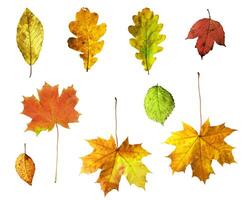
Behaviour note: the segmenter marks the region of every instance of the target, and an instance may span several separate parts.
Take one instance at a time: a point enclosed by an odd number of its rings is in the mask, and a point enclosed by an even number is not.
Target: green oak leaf
[[[141,11],[137,13],[139,14],[133,16],[133,19],[134,25],[129,26],[128,29],[129,33],[134,37],[130,39],[130,45],[138,50],[136,54],[136,58],[142,61],[143,66],[145,71],[148,71],[148,75],[156,59],[155,54],[162,51],[164,47],[160,46],[159,45],[166,39],[166,35],[160,34],[161,30],[162,32],[163,24],[158,22],[159,20],[159,16],[155,14],[149,8],[145,8]]]
[[[144,104],[145,110],[147,115],[150,119],[160,123],[163,125],[165,121],[171,113],[173,110],[175,106],[175,103],[172,95],[167,90],[162,87],[158,85],[151,87],[148,91],[145,97]]]

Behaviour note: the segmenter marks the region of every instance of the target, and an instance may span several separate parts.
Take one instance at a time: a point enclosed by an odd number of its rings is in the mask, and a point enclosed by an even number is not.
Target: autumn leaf
[[[106,30],[106,24],[104,23],[97,25],[98,19],[98,14],[93,12],[90,12],[88,8],[81,8],[80,11],[76,13],[76,20],[71,22],[70,21],[69,27],[70,31],[78,38],[70,37],[68,40],[68,46],[73,49],[82,53],[80,56],[84,61],[84,67],[87,71],[96,63],[97,59],[95,55],[101,52],[102,48],[103,48],[104,42],[103,40],[99,41],[101,37],[105,34]]]
[[[217,160],[222,166],[225,162],[229,164],[235,162],[232,152],[233,147],[232,147],[223,140],[235,130],[227,127],[223,124],[216,126],[211,126],[208,119],[202,126],[198,135],[197,131],[188,124],[183,123],[183,130],[174,132],[166,141],[166,143],[176,146],[176,148],[169,156],[171,163],[170,167],[172,168],[173,172],[177,172],[184,171],[188,165],[191,165],[193,176],[197,176],[200,180],[205,182],[214,171],[211,165],[213,160]]]
[[[146,150],[141,147],[141,144],[130,145],[128,139],[128,138],[122,143],[120,147],[117,146],[113,137],[111,136],[109,140],[106,140],[102,138],[93,139],[88,141],[89,143],[94,149],[92,153],[82,158],[83,164],[81,171],[81,173],[92,173],[101,168],[101,172],[97,181],[101,186],[102,190],[104,191],[105,195],[109,192],[114,189],[118,189],[120,180],[122,175],[125,175],[129,183],[130,184],[134,184],[139,187],[145,188],[146,179],[146,175],[150,172],[146,166],[141,162],[141,159],[149,154]]]
[[[32,66],[37,60],[39,56],[42,46],[44,35],[43,27],[39,19],[27,8],[26,8],[24,12],[19,21],[17,28],[17,33],[16,37],[17,45],[23,56],[26,62],[26,63],[30,65],[30,78],[32,74]]]
[[[42,131],[46,131],[44,130],[51,131],[57,123],[65,128],[69,128],[68,123],[78,122],[79,113],[74,109],[79,99],[75,96],[76,92],[73,86],[66,88],[68,89],[63,89],[62,93],[59,97],[58,89],[58,85],[52,87],[47,83],[45,83],[41,90],[38,90],[38,94],[39,98],[37,99],[34,95],[30,97],[25,97],[23,102],[24,108],[22,114],[26,115],[33,119],[28,125],[26,130],[34,131],[38,135]]]
[[[162,124],[163,125],[165,121],[174,109],[175,105],[173,97],[167,90],[160,86],[156,85],[156,86],[151,87],[148,91],[145,97],[144,104],[145,110],[148,117],[153,120]]]
[[[88,140],[88,142],[94,150],[88,156],[82,157],[83,165],[81,169],[81,173],[93,173],[100,169],[101,171],[97,181],[101,186],[101,188],[104,192],[105,196],[109,192],[114,189],[119,190],[119,183],[122,175],[126,176],[127,179],[130,185],[134,184],[137,186],[145,189],[146,175],[150,172],[148,168],[143,164],[141,160],[145,157],[151,154],[145,150],[140,144],[135,144],[133,145],[129,144],[128,138],[118,147],[117,124],[117,98],[115,98],[115,135],[116,141],[112,136],[107,140],[99,137],[96,139]]]
[[[45,83],[41,90],[38,90],[38,94],[39,98],[37,99],[34,95],[29,97],[24,97],[23,103],[24,107],[22,114],[26,115],[32,119],[28,125],[26,131],[32,131],[39,135],[41,131],[51,131],[56,125],[57,135],[57,143],[56,170],[56,174],[55,183],[57,178],[58,142],[59,135],[58,124],[65,128],[69,128],[69,123],[77,122],[80,114],[74,109],[79,99],[76,96],[76,92],[73,86],[67,88],[62,90],[60,97],[58,91],[58,85],[54,86],[51,86],[47,83]]]
[[[209,51],[213,49],[214,43],[215,42],[219,45],[225,46],[225,33],[222,26],[218,21],[212,20],[210,14],[209,10],[207,10],[209,14],[209,18],[204,18],[197,21],[191,28],[186,39],[193,39],[197,37],[198,37],[195,47],[198,51],[198,52],[202,59],[203,57],[204,56],[209,53]]]
[[[144,66],[144,70],[149,72],[156,59],[155,54],[162,51],[163,47],[159,46],[160,43],[166,39],[166,36],[161,34],[160,33],[163,27],[163,24],[158,24],[159,17],[158,15],[154,15],[153,10],[152,12],[149,8],[145,8],[140,12],[138,12],[138,15],[134,15],[133,18],[134,25],[129,26],[128,29],[130,33],[134,38],[130,39],[130,42],[131,46],[132,46],[138,50],[138,53],[136,53],[136,58],[142,61],[142,63]]]
[[[32,159],[32,158],[27,155],[26,153],[21,153],[17,158],[15,164],[16,171],[22,180],[23,180],[30,185],[32,185],[32,182],[35,171],[35,164]],[[26,146],[25,144],[25,148],[26,150]]]

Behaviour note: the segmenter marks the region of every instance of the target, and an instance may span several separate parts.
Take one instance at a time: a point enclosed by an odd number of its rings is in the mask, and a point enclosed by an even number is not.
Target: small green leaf
[[[160,86],[156,85],[156,86],[151,87],[148,91],[145,97],[144,104],[145,110],[148,117],[153,120],[162,124],[162,126],[169,115],[170,115],[173,110],[175,106],[174,100],[172,95],[167,90]]]

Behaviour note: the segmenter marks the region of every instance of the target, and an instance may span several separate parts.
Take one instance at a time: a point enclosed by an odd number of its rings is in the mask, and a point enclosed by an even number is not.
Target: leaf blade
[[[35,164],[32,159],[32,158],[27,155],[28,154],[23,153],[19,155],[16,160],[15,165],[16,172],[17,172],[21,179],[30,185],[32,185],[32,182],[35,171]]]
[[[114,140],[112,135],[109,140],[98,138],[94,140],[88,140],[89,144],[94,148],[92,153],[81,158],[83,163],[81,170],[81,173],[93,173],[98,169],[102,170],[101,171],[96,183],[99,183],[105,195],[114,189],[118,190],[120,180],[122,175],[125,175],[129,183],[130,184],[134,184],[139,187],[145,188],[146,179],[146,175],[150,172],[148,168],[141,162],[142,158],[147,156],[151,154],[141,147],[141,144],[130,145],[127,139],[122,143],[120,147],[117,147]]]
[[[188,165],[191,165],[192,171],[192,175],[198,177],[200,181],[206,182],[210,175],[214,173],[214,171],[211,165],[213,160],[217,161],[222,165],[225,163],[230,164],[234,162],[234,158],[232,152],[233,148],[223,140],[235,130],[227,127],[222,124],[215,126],[210,126],[209,119],[202,125],[199,135],[190,125],[184,124],[183,130],[174,132],[172,134],[165,143],[173,145],[177,148],[168,156],[171,160],[170,166],[173,171],[177,172],[184,171]]]
[[[27,64],[31,66],[36,62],[39,57],[44,37],[44,33],[43,26],[39,19],[27,8],[26,8],[21,17],[17,26],[17,30],[16,37],[17,45],[23,57]]]
[[[159,24],[158,22],[159,16],[154,14],[149,8],[145,8],[140,12],[138,12],[138,15],[134,15],[133,18],[134,25],[129,26],[128,29],[129,33],[134,37],[129,40],[131,46],[137,49],[139,51],[135,54],[136,58],[142,61],[142,65],[144,65],[144,70],[149,72],[152,67],[152,66],[156,59],[155,54],[163,50],[163,47],[162,47],[158,45],[166,39],[166,35],[159,34],[163,27],[163,24]]]
[[[215,41],[218,45],[225,46],[225,34],[224,30],[222,26],[219,22],[214,20],[210,18],[203,18],[194,23],[190,30],[186,39],[194,39],[198,37],[195,47],[196,49],[197,47],[198,52],[202,59],[205,55],[207,55],[213,49]]]
[[[94,56],[99,53],[100,53],[104,45],[104,41],[103,40],[99,41],[101,37],[105,34],[106,30],[106,24],[104,23],[97,25],[98,19],[98,14],[90,11],[88,8],[83,8],[78,12],[76,14],[76,20],[69,23],[69,30],[76,36],[78,36],[76,38],[72,37],[69,38],[67,42],[68,43],[68,47],[74,50],[81,52],[80,57],[83,59],[84,63],[84,67],[87,71],[97,62],[97,58]]]
[[[62,91],[60,96],[58,90],[58,85],[52,86],[45,82],[41,90],[38,90],[38,94],[39,98],[38,99],[33,95],[30,97],[24,97],[23,104],[24,108],[22,114],[26,115],[32,119],[28,125],[26,130],[34,131],[38,136],[41,131],[51,131],[57,123],[65,128],[69,128],[69,123],[79,122],[78,121],[80,114],[79,112],[75,110],[75,106],[77,105],[78,101],[76,94],[76,90],[72,86],[67,88]]]
[[[150,119],[160,123],[163,125],[165,121],[174,109],[175,105],[173,97],[167,90],[160,86],[156,85],[156,86],[151,87],[148,91],[145,97],[144,103],[144,107],[147,115]]]

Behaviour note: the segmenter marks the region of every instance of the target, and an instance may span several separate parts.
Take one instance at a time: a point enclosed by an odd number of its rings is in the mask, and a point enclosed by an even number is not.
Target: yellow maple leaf
[[[102,50],[104,44],[104,40],[100,41],[98,40],[105,34],[106,30],[106,24],[104,23],[97,25],[98,19],[98,14],[93,12],[93,13],[90,12],[88,8],[83,8],[78,12],[76,14],[76,20],[71,22],[70,21],[69,28],[70,30],[77,38],[72,37],[68,39],[68,46],[73,49],[83,53],[79,55],[84,61],[84,66],[87,72],[96,62],[97,60],[98,59],[94,56],[98,53]]]
[[[171,164],[170,166],[174,172],[184,171],[188,165],[191,165],[193,176],[195,176],[205,183],[205,181],[209,178],[210,174],[214,173],[212,166],[212,160],[217,160],[222,166],[225,162],[229,164],[235,162],[233,157],[232,152],[233,147],[227,144],[224,140],[227,136],[231,134],[235,130],[227,127],[223,124],[216,126],[211,126],[208,119],[202,126],[199,135],[194,128],[187,124],[183,123],[183,130],[175,132],[166,140],[167,144],[175,145],[176,149],[168,156],[171,160]]]
[[[151,154],[141,147],[141,144],[129,145],[128,137],[118,148],[112,135],[109,140],[106,140],[102,138],[92,139],[94,140],[88,140],[88,142],[94,149],[92,153],[86,156],[81,158],[83,162],[81,173],[92,173],[101,168],[101,172],[97,181],[101,186],[102,190],[104,191],[105,195],[109,192],[114,189],[118,189],[120,180],[122,175],[125,175],[129,183],[130,184],[134,184],[139,187],[145,188],[146,179],[146,175],[150,172],[148,168],[141,162],[142,158]]]

